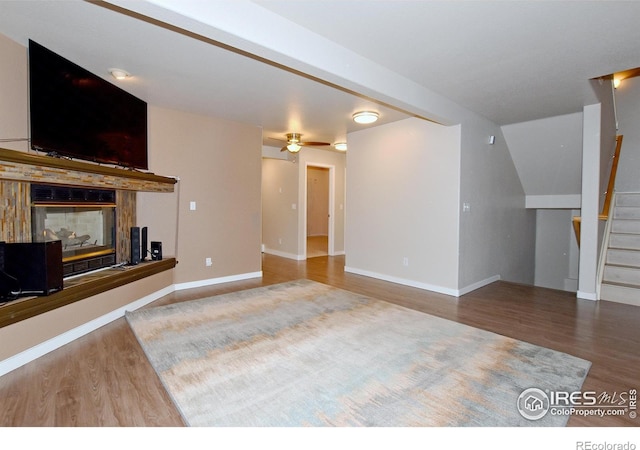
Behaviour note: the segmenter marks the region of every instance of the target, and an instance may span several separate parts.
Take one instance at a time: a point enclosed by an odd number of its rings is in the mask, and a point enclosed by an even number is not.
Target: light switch
[[[196,202],[194,201],[190,201],[190,209],[191,211],[195,211],[196,209]]]

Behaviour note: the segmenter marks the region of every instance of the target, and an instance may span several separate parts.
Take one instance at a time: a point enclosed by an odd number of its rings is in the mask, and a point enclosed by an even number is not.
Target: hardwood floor
[[[321,256],[328,256],[328,236],[307,236],[307,258],[311,258]]]
[[[640,365],[639,335],[640,308],[621,304],[578,300],[571,293],[502,282],[497,282],[466,295],[460,299],[343,272],[344,257],[319,257],[303,261],[290,260],[270,255],[263,255],[263,278],[175,292],[146,307],[151,307],[302,278],[311,279],[469,325],[571,354],[591,361],[592,365],[582,390],[611,394],[640,388],[638,369]],[[181,418],[147,360],[125,320],[121,318],[0,378],[0,426],[183,426]],[[640,426],[640,419],[631,419],[628,414],[623,417],[570,417],[569,426]]]

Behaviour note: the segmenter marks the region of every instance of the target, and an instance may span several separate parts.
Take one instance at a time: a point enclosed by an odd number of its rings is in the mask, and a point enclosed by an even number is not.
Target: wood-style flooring
[[[312,258],[320,256],[328,256],[328,236],[307,236],[307,258]]]
[[[582,390],[612,394],[640,388],[640,308],[616,303],[579,300],[571,293],[502,282],[497,282],[459,298],[451,297],[343,272],[344,257],[320,257],[301,262],[268,255],[263,255],[263,278],[175,292],[153,303],[149,307],[178,302],[302,278],[314,280],[514,338],[574,355],[591,361],[592,365]],[[0,378],[0,426],[182,426],[183,422],[141,349],[125,320],[121,318]],[[623,417],[570,417],[569,426],[640,426],[640,419],[631,419],[628,414]]]

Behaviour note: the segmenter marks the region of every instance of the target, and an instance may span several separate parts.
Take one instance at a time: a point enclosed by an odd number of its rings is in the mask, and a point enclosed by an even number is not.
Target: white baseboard
[[[577,294],[577,298],[595,301],[597,301],[597,295],[596,293],[592,293],[580,291],[578,290],[576,294]]]
[[[132,311],[148,304],[174,291],[174,286],[171,285],[108,313],[52,338],[0,362],[0,376],[12,371],[30,362],[99,328],[111,322],[124,316],[126,311]]]
[[[228,282],[245,280],[255,278],[259,278],[263,275],[262,271],[257,271],[259,272],[254,272],[223,277],[201,280],[191,282],[179,283],[174,285],[176,291],[219,284]]]
[[[501,279],[500,275],[495,275],[486,279],[477,282],[460,289],[454,289],[415,281],[364,270],[354,268],[345,266],[345,272],[349,272],[399,284],[435,292],[456,297],[459,297],[480,288],[492,283]]]
[[[500,275],[495,275],[488,278],[477,282],[467,286],[458,290],[458,296],[461,296],[492,283],[500,280],[501,279]]]
[[[263,253],[271,254],[272,255],[282,257],[299,261],[304,260],[306,259],[304,255],[298,255],[277,250],[271,249],[265,247],[263,250]]]
[[[394,283],[426,290],[457,297],[458,295],[458,290],[444,287],[415,281],[369,271],[346,266],[344,269],[347,272],[387,281]]]

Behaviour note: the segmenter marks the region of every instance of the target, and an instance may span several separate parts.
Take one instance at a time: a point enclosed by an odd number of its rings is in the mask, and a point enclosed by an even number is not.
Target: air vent
[[[93,189],[87,189],[75,187],[54,186],[44,185],[37,185],[33,184],[31,188],[31,198],[32,204],[43,203],[59,203],[80,204],[84,203],[101,204],[115,204],[115,190]]]

